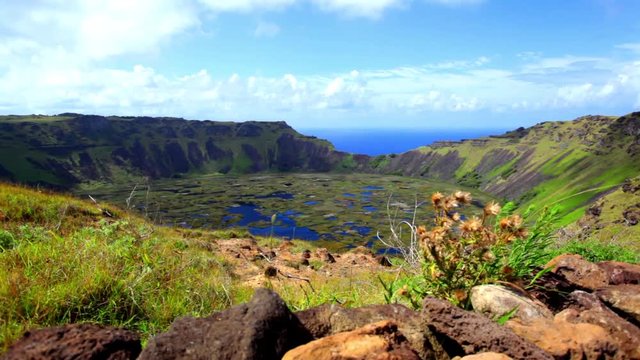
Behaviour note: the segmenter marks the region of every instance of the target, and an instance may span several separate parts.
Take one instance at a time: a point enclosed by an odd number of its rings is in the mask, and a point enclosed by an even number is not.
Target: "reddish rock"
[[[346,308],[333,304],[326,304],[296,313],[297,317],[303,325],[316,339],[347,331],[351,331],[371,323],[386,320],[391,320],[397,325],[399,330],[408,340],[414,350],[418,352],[421,358],[428,359],[435,357],[439,359],[447,357],[440,345],[435,338],[423,324],[420,314],[400,304],[374,305],[357,308]]]
[[[291,350],[284,355],[283,360],[347,360],[420,360],[418,354],[412,349],[404,336],[399,332],[396,324],[387,320],[367,325],[353,331],[341,333],[315,340]]]
[[[58,327],[40,329],[26,332],[23,337],[11,346],[1,359],[6,360],[21,360],[25,359],[40,360],[60,360],[67,359],[82,360],[96,359],[117,360],[136,359],[142,350],[139,336],[135,333],[127,330],[91,324],[71,324]]]
[[[504,354],[497,353],[493,352],[483,352],[485,353],[481,353],[472,355],[468,355],[461,358],[459,359],[462,360],[510,360],[514,359]]]
[[[171,326],[170,330],[151,339],[139,358],[141,360],[184,359],[279,359],[289,350],[310,341],[311,337],[277,294],[267,289],[258,289],[249,303],[239,305],[205,318],[195,318],[187,317],[176,320]]]
[[[640,265],[612,261],[598,262],[597,264],[607,275],[609,285],[632,284],[640,284]]]
[[[640,359],[640,329],[620,317],[602,303],[596,295],[581,291],[577,291],[568,296],[571,302],[568,309],[563,312],[563,316],[566,321],[573,323],[587,323],[600,326],[608,332],[617,342],[621,352],[629,358],[634,359]]]
[[[551,268],[552,272],[562,275],[571,283],[583,289],[595,290],[606,286],[610,283],[606,272],[598,266],[586,260],[579,255],[565,254],[558,256],[550,261],[544,268]]]
[[[626,284],[624,285],[613,285],[596,291],[595,294],[608,305],[619,312],[623,313],[628,316],[630,320],[636,323],[640,323],[640,285],[632,285]]]
[[[517,320],[510,320],[505,325],[519,335],[551,354],[556,359],[620,359],[617,343],[602,327],[591,324],[581,323],[576,324],[568,322],[560,315],[553,320],[547,319],[538,319],[525,324]]]
[[[451,357],[475,354],[482,352],[495,352],[505,354],[515,359],[553,359],[550,355],[538,347],[525,340],[506,327],[500,325],[481,315],[458,308],[446,301],[428,297],[423,300],[423,314],[426,328],[430,329]]]

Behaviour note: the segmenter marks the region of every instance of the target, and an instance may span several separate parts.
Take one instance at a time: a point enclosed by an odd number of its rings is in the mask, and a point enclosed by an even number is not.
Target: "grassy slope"
[[[509,198],[518,202],[521,211],[533,205],[538,208],[558,203],[563,209],[563,215],[559,225],[566,225],[577,220],[584,214],[584,210],[593,198],[620,184],[627,178],[635,176],[640,173],[640,161],[635,157],[630,156],[623,147],[628,140],[625,136],[615,139],[617,145],[606,149],[601,148],[601,143],[615,118],[595,117],[586,117],[574,121],[566,122],[545,122],[528,129],[528,133],[522,137],[497,137],[485,138],[486,142],[480,146],[471,141],[437,147],[424,147],[419,150],[425,153],[434,152],[443,155],[455,150],[464,161],[456,172],[456,179],[461,180],[464,175],[475,171],[487,153],[498,150],[506,150],[516,156],[513,160],[492,169],[481,176],[481,188],[490,193],[500,192],[503,187],[521,181],[523,187],[530,187],[529,191],[519,196]],[[521,175],[535,171],[547,178],[539,184],[529,186]],[[526,153],[531,153],[526,162],[516,165]]]
[[[292,309],[301,309],[329,301],[338,301],[353,306],[383,302],[374,271],[354,269],[349,276],[327,274],[319,263],[315,265],[320,271],[309,270],[310,287],[306,288],[299,281],[280,278],[270,281],[261,276],[267,263],[257,263],[231,257],[220,252],[217,242],[230,237],[229,233],[222,232],[181,230],[155,226],[142,218],[117,208],[100,205],[66,196],[42,192],[0,183],[0,352],[29,328],[85,321],[124,326],[141,332],[144,338],[165,329],[179,315],[205,315],[249,299],[253,286],[271,286],[279,292]],[[294,242],[298,251],[311,246],[306,243]],[[249,272],[254,280],[250,285],[243,275]]]

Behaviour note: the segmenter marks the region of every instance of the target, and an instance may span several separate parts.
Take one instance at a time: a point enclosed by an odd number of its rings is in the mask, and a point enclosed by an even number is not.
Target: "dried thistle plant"
[[[445,298],[460,306],[467,306],[470,289],[477,284],[503,279],[509,271],[508,267],[504,262],[504,257],[494,254],[495,249],[527,236],[521,216],[513,215],[498,219],[502,207],[496,202],[490,202],[484,207],[481,215],[476,215],[466,218],[460,212],[471,203],[472,197],[469,192],[457,191],[448,195],[436,192],[430,198],[435,214],[432,226],[419,226],[415,228],[415,235],[419,242],[423,257],[423,266],[420,282],[404,289],[403,294],[408,297],[413,297],[410,302],[415,303],[415,297],[421,298],[427,295]]]

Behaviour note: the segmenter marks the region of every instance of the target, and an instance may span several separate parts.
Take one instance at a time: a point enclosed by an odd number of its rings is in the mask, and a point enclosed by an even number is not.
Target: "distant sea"
[[[299,131],[304,134],[328,140],[333,143],[337,150],[346,152],[370,155],[378,155],[405,152],[422,146],[429,145],[436,141],[458,141],[464,139],[471,139],[491,135],[497,135],[504,134],[506,130],[502,129],[477,129],[443,130],[373,129],[307,129]]]

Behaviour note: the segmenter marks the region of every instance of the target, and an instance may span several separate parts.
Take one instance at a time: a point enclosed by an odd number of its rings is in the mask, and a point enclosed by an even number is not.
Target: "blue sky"
[[[640,1],[632,0],[155,0],[34,0],[24,1],[0,0],[0,114],[13,114],[75,112],[124,115],[178,116],[193,119],[232,120],[285,120],[298,129],[329,128],[402,128],[415,129],[496,128],[507,129],[547,120],[571,119],[586,114],[622,115],[640,108]]]

